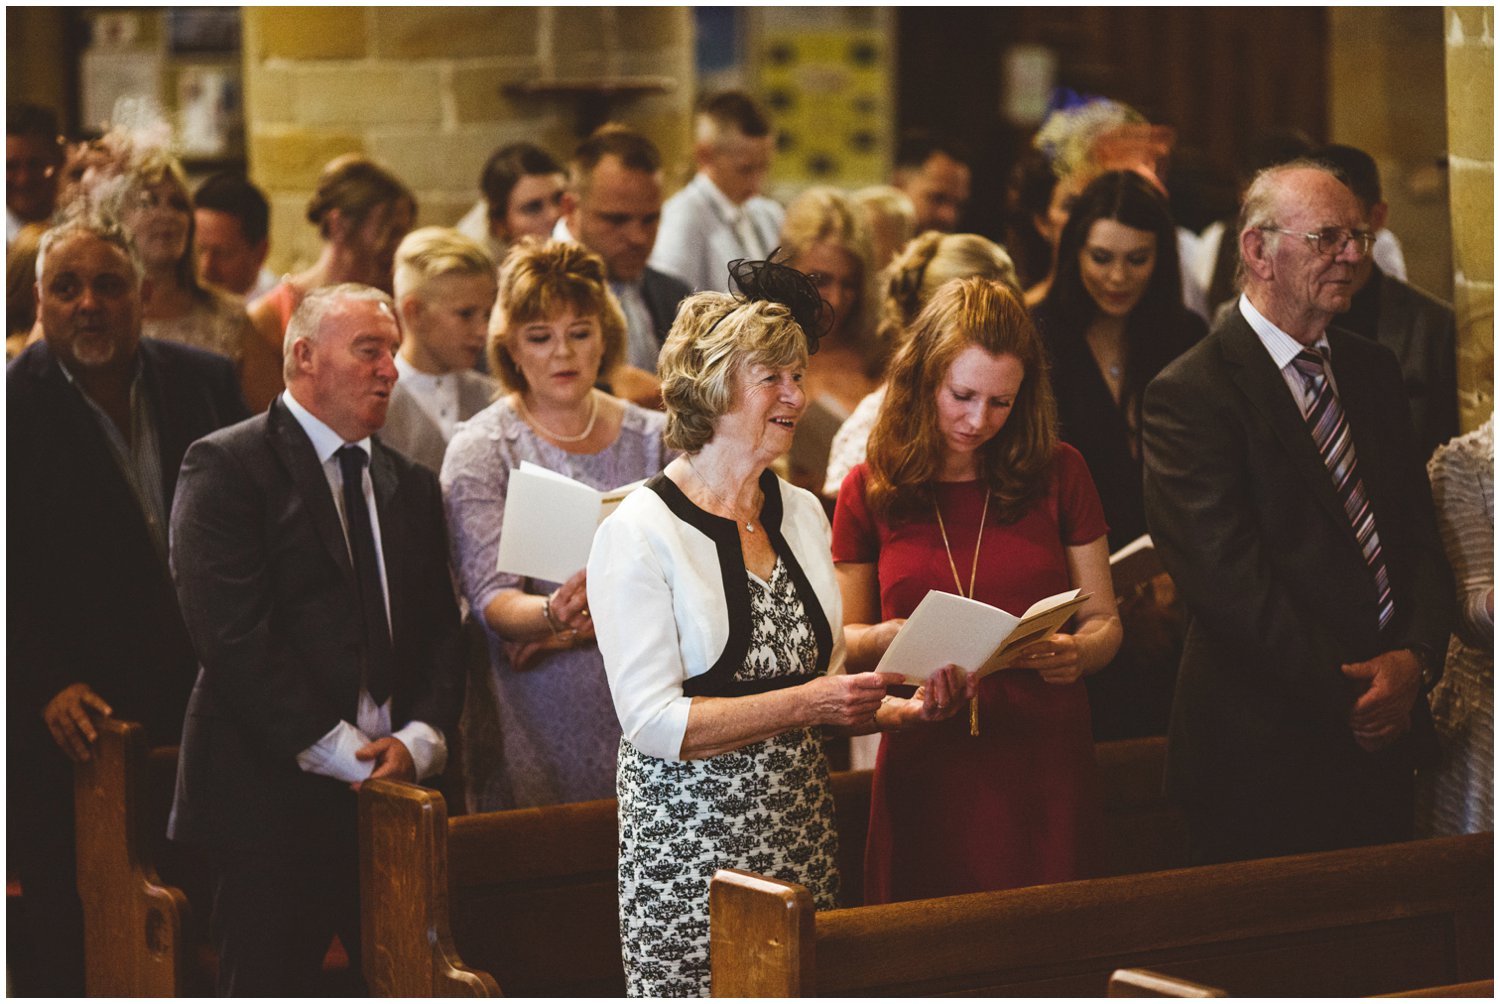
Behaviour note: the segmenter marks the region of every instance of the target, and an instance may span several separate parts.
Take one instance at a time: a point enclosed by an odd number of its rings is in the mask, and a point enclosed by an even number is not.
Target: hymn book
[[[979,601],[936,590],[929,591],[894,638],[875,671],[903,674],[906,683],[920,685],[939,668],[952,664],[983,677],[1012,665],[1019,651],[1031,643],[1055,634],[1090,597],[1077,588],[1037,601],[1020,617]]]
[[[586,566],[597,527],[631,491],[643,484],[644,480],[603,492],[526,460],[510,473],[496,570],[550,582],[564,582]]]

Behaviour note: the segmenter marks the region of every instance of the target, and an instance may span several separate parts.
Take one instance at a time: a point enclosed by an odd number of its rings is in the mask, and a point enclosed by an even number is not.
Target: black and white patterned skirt
[[[735,868],[807,886],[818,909],[834,909],[838,896],[837,837],[821,728],[794,730],[702,761],[673,761],[647,756],[622,739],[618,761],[620,918],[627,987],[630,996],[707,996],[710,990],[708,885],[717,868]],[[816,655],[789,576],[778,561],[769,586],[752,577],[753,636],[742,679],[801,672]]]

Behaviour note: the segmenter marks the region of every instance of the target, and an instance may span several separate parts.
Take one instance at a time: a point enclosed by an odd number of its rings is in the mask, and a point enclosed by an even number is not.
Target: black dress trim
[[[736,680],[735,676],[748,655],[752,632],[752,610],[748,578],[735,521],[708,512],[695,505],[664,472],[647,481],[645,486],[655,492],[678,519],[700,531],[714,543],[717,554],[729,630],[724,650],[707,672],[684,681],[683,692],[688,697],[704,696],[733,697],[762,693],[805,683],[827,672],[832,650],[832,633],[823,607],[781,531],[783,510],[780,481],[774,473],[766,469],[759,479],[765,499],[759,519],[775,552],[783,562],[810,620],[817,646],[817,672],[780,676],[772,679]]]

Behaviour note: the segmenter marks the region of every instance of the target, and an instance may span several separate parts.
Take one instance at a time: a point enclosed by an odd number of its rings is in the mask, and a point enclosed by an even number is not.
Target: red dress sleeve
[[[855,466],[845,478],[838,493],[832,528],[832,556],[835,563],[874,563],[879,559],[880,541],[877,527],[866,498],[866,465],[862,463]]]
[[[1060,442],[1055,459],[1055,488],[1059,505],[1059,525],[1064,545],[1071,546],[1085,544],[1106,535],[1108,531],[1099,494],[1082,455],[1071,445]]]

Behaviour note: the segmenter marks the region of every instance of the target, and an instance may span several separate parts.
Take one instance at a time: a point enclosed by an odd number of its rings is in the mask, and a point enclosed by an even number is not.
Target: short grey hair
[[[129,232],[118,218],[80,201],[58,215],[51,226],[40,239],[36,261],[36,280],[40,282],[48,252],[58,243],[80,235],[89,235],[120,250],[128,258],[138,287],[145,274],[144,263]]]
[[[295,371],[293,350],[296,341],[316,342],[325,317],[342,304],[350,302],[373,302],[385,305],[394,318],[396,313],[393,301],[390,295],[374,287],[359,283],[347,282],[312,290],[300,303],[289,320],[283,342],[283,379],[289,382]]]
[[[1246,271],[1240,240],[1245,232],[1252,229],[1260,230],[1277,227],[1275,208],[1280,189],[1280,179],[1284,173],[1296,170],[1315,170],[1330,175],[1342,183],[1344,179],[1326,163],[1310,158],[1300,158],[1265,168],[1256,174],[1248,187],[1243,201],[1238,228],[1234,236],[1237,246],[1235,284],[1243,290]],[[1274,251],[1281,235],[1273,230],[1264,237],[1270,249]]]

